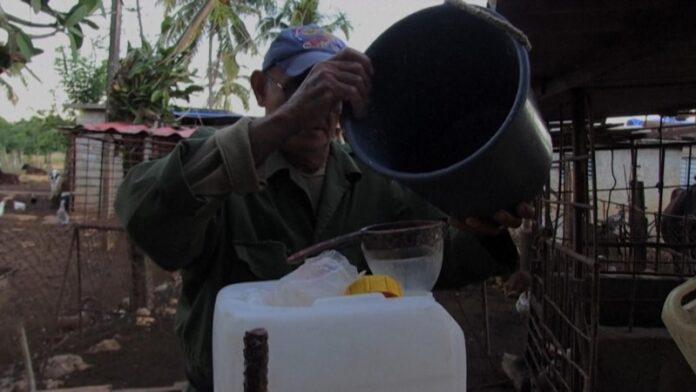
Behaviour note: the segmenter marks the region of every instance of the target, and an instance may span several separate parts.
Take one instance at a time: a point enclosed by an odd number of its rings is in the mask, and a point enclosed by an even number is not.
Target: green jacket
[[[189,377],[201,386],[212,385],[212,355],[211,338],[215,296],[221,288],[232,283],[257,280],[278,279],[294,269],[285,262],[288,255],[312,244],[350,232],[371,224],[410,219],[446,219],[445,215],[413,193],[394,182],[378,175],[354,159],[346,146],[332,144],[317,213],[295,172],[286,168],[274,168],[259,192],[235,192],[213,197],[204,197],[194,194],[184,170],[188,160],[213,133],[209,130],[199,130],[190,138],[179,143],[169,155],[161,159],[143,163],[131,169],[119,189],[115,207],[131,238],[161,267],[167,270],[181,270],[183,281],[176,317],[176,329],[184,351]],[[456,286],[514,270],[517,254],[508,234],[482,240],[450,228],[438,286]],[[361,270],[368,269],[358,246],[339,250]],[[226,172],[238,170],[234,167],[227,166]],[[245,176],[243,172],[228,177]]]

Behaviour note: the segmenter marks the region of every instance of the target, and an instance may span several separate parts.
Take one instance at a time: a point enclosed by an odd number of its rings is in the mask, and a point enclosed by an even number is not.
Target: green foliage
[[[240,100],[245,111],[249,109],[249,104],[250,94],[248,89],[237,81],[240,79],[239,72],[240,68],[236,61],[235,56],[225,53],[221,53],[218,61],[222,63],[222,67],[218,66],[213,66],[209,67],[209,72],[217,72],[215,80],[220,80],[221,82],[216,92],[214,90],[208,100],[208,107],[213,108],[218,108],[226,110],[232,110],[231,96],[237,96]]]
[[[50,0],[11,0],[31,8],[35,14],[41,14],[51,17],[51,23],[38,23],[6,13],[0,4],[0,32],[5,33],[0,35],[4,40],[0,39],[0,74],[5,73],[9,76],[18,76],[22,70],[26,70],[34,76],[26,67],[33,56],[43,52],[35,46],[35,41],[62,33],[68,36],[72,48],[74,52],[82,46],[84,36],[82,26],[85,25],[95,29],[99,26],[87,18],[98,9],[103,9],[102,0],[77,0],[75,5],[66,12],[60,12],[50,7]],[[0,77],[0,89],[4,90],[12,102],[16,101],[16,97],[9,84]]]
[[[125,121],[142,122],[150,124],[160,122],[171,123],[174,119],[169,110],[171,99],[178,99],[189,100],[190,95],[204,89],[192,83],[192,77],[196,72],[189,69],[191,55],[188,51],[173,55],[174,48],[151,47],[147,42],[143,42],[142,48],[133,48],[129,44],[126,57],[120,61],[120,66],[109,89],[110,99],[112,106],[115,110],[115,118]]]
[[[259,32],[258,40],[262,42],[266,42],[275,38],[281,30],[290,26],[294,26],[310,24],[318,24],[328,31],[333,33],[340,30],[346,38],[349,38],[350,31],[354,28],[343,12],[339,12],[335,14],[323,14],[318,11],[319,0],[285,0],[282,7],[272,10],[268,15],[261,19],[257,27]]]
[[[239,69],[236,59],[238,53],[257,54],[256,41],[242,19],[249,16],[261,17],[261,10],[272,10],[276,3],[272,0],[250,0],[244,1],[204,0],[159,0],[165,7],[165,19],[162,24],[162,35],[164,42],[171,43],[177,42],[178,45],[186,44],[194,54],[204,36],[209,42],[208,63],[206,74],[208,89],[208,106],[231,110],[231,96],[235,95],[240,98],[245,109],[249,107],[249,90],[239,83]]]
[[[61,84],[65,90],[71,103],[77,104],[94,103],[99,103],[105,94],[107,80],[107,62],[103,61],[99,64],[94,60],[72,53],[70,57],[66,56],[65,49],[61,47],[56,50],[57,55],[54,61],[54,67],[61,78]]]
[[[65,151],[67,145],[67,141],[63,134],[59,131],[59,127],[71,125],[71,121],[62,118],[58,115],[52,112],[45,114],[41,114],[38,116],[34,116],[27,120],[21,120],[14,123],[10,123],[0,117],[0,149],[4,149],[7,151],[21,151],[27,154],[43,154],[56,151]]]
[[[318,11],[319,0],[285,0],[280,10],[276,0],[250,0],[242,1],[220,0],[199,0],[159,0],[165,7],[165,19],[162,23],[162,36],[165,43],[186,42],[194,53],[203,37],[207,37],[209,42],[208,67],[206,74],[208,89],[208,107],[231,109],[231,96],[239,97],[245,109],[248,109],[249,90],[239,82],[240,76],[236,58],[239,53],[257,54],[257,45],[275,37],[282,28],[292,25],[315,23],[320,24],[329,31],[341,30],[347,38],[352,26],[344,14],[323,14]],[[259,35],[252,35],[244,23],[244,17],[253,16],[259,18],[258,29]],[[207,8],[208,12],[205,18],[199,18]]]

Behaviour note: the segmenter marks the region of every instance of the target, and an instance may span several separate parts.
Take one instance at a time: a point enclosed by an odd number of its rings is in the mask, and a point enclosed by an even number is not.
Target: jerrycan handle
[[[665,324],[676,324],[679,329],[696,329],[696,324],[691,324],[688,315],[682,304],[683,297],[696,290],[696,278],[691,278],[672,290],[667,297],[663,306],[661,317]]]

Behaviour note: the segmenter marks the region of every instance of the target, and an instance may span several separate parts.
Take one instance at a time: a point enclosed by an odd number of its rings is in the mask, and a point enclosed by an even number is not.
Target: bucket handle
[[[475,17],[480,19],[489,24],[504,31],[521,43],[527,51],[531,51],[532,48],[531,43],[526,35],[519,29],[506,20],[500,17],[489,9],[485,7],[481,7],[469,4],[462,0],[445,0],[445,3],[455,7]]]

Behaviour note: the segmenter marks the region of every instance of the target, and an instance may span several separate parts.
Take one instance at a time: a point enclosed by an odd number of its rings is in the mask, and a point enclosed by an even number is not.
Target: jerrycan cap
[[[365,275],[367,276],[362,276],[357,279],[346,288],[346,294],[350,295],[370,293],[381,293],[386,297],[399,297],[402,295],[399,283],[391,277],[387,275]]]

